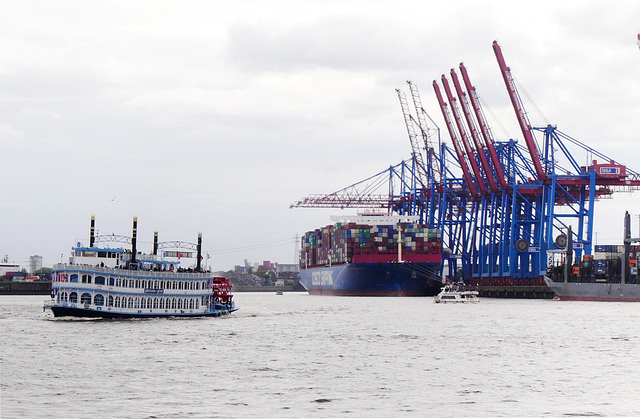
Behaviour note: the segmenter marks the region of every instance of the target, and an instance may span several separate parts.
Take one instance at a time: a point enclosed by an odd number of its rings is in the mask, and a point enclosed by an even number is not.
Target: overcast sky
[[[172,1],[25,1],[5,3],[0,18],[0,151],[2,176],[0,206],[0,257],[26,265],[30,255],[42,255],[45,267],[67,259],[71,247],[79,241],[88,244],[90,217],[95,216],[99,234],[131,234],[132,216],[139,217],[139,250],[150,250],[154,231],[159,231],[160,241],[178,240],[195,242],[200,231],[214,270],[229,269],[245,260],[294,263],[295,236],[331,223],[328,216],[340,210],[290,209],[289,204],[309,194],[334,192],[410,157],[410,146],[395,88],[407,90],[405,80],[412,80],[420,88],[423,104],[448,138],[430,83],[464,61],[488,114],[496,140],[522,139],[490,44],[497,39],[512,72],[542,113],[525,101],[532,125],[556,124],[560,130],[639,171],[640,51],[635,39],[640,28],[640,2],[634,1]],[[628,209],[638,222],[640,195],[626,194],[598,203],[595,229],[599,244],[621,244],[622,216]]]

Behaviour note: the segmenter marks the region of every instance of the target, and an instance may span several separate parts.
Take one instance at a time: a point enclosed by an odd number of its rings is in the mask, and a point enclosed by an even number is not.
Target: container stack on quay
[[[397,260],[398,253],[409,258],[413,255],[424,254],[441,254],[441,232],[436,229],[431,229],[424,225],[412,223],[400,223],[400,228],[396,225],[369,225],[353,223],[337,223],[306,233],[302,239],[300,262],[301,266],[308,267],[335,265],[358,262],[358,255],[367,255],[368,261],[373,256],[379,256],[381,262],[393,259]],[[398,243],[400,238],[402,246],[399,252]]]

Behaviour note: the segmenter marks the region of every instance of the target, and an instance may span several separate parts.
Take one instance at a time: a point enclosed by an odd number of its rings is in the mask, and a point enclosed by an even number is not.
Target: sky
[[[0,256],[27,267],[30,255],[42,255],[44,267],[67,260],[72,245],[88,242],[90,217],[95,215],[98,234],[131,235],[132,217],[138,217],[138,249],[150,251],[155,230],[161,241],[195,241],[201,232],[210,267],[225,271],[245,261],[295,263],[296,237],[330,223],[329,215],[353,214],[356,210],[290,209],[292,203],[310,194],[334,192],[409,158],[411,149],[395,88],[408,92],[406,79],[418,85],[424,107],[449,139],[430,83],[463,61],[480,96],[496,140],[522,139],[491,45],[497,39],[513,74],[532,101],[525,103],[532,126],[557,125],[561,131],[639,172],[640,92],[640,51],[636,42],[640,26],[640,1],[307,1],[27,1],[5,3],[0,19]],[[621,244],[623,211],[632,213],[632,229],[638,229],[640,194],[623,193],[597,203],[594,225],[598,244]]]

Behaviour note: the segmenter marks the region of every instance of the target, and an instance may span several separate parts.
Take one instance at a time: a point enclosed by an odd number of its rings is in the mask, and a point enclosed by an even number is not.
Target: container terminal
[[[622,192],[634,192],[640,187],[640,175],[622,163],[559,130],[557,125],[534,126],[530,123],[510,68],[498,43],[494,40],[492,48],[522,135],[521,139],[495,140],[489,126],[476,89],[464,64],[433,81],[432,85],[449,137],[444,141],[439,127],[423,106],[417,84],[407,80],[409,99],[402,89],[396,89],[411,148],[411,157],[359,182],[329,194],[312,194],[293,203],[291,208],[329,208],[384,212],[391,215],[416,217],[416,223],[423,228],[437,231],[441,241],[441,260],[438,277],[443,281],[463,282],[479,291],[481,296],[521,298],[551,298],[558,292],[554,285],[559,268],[572,261],[566,282],[588,280],[614,284],[620,277],[637,282],[637,250],[626,252],[614,247],[596,247],[594,240],[594,217],[598,200]],[[300,261],[302,274],[308,251],[304,242]],[[345,253],[346,263],[353,263]]]

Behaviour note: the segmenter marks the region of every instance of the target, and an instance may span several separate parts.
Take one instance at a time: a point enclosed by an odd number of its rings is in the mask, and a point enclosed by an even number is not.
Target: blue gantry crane
[[[444,119],[452,148],[440,138],[440,130],[423,107],[416,83],[408,82],[414,108],[414,115],[404,93],[396,88],[412,149],[412,157],[369,178],[327,195],[312,195],[295,203],[291,207],[377,208],[404,215],[418,215],[421,222],[442,230],[445,265],[450,268],[450,275],[477,285],[545,285],[543,280],[550,258],[571,243],[577,259],[592,254],[595,201],[619,191],[632,191],[640,188],[640,175],[618,162],[560,131],[554,126],[535,127],[530,124],[510,69],[506,63],[498,42],[493,42],[493,49],[524,140],[524,145],[515,140],[495,141],[483,112],[477,93],[464,64],[460,64],[461,83],[455,70],[450,71],[453,90],[446,75],[433,82],[434,91]],[[576,156],[581,151],[593,159],[589,165],[580,165]],[[542,134],[541,144],[536,140],[535,133]]]

